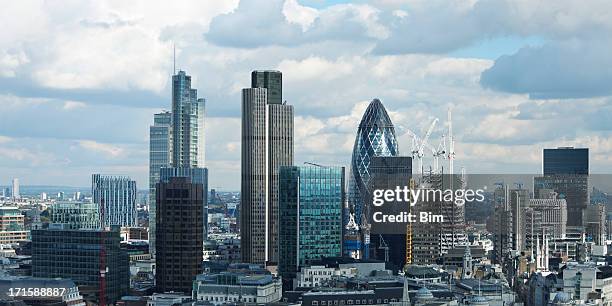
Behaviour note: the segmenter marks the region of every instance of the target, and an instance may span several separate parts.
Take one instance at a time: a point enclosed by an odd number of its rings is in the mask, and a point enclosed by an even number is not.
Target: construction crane
[[[326,168],[326,166],[310,162],[304,162],[304,164],[309,165],[315,166],[323,168]]]
[[[410,221],[406,226],[406,255],[405,259],[406,265],[412,264],[412,238],[413,234],[412,229],[412,224]],[[414,189],[416,185],[415,182],[413,178],[412,177],[409,181],[409,186],[411,190],[415,190]],[[408,212],[412,214],[412,206],[407,201],[408,208]]]
[[[419,163],[418,164],[418,173],[423,174],[423,166],[424,148],[426,147],[433,152],[435,149],[426,143],[427,142],[435,126],[439,120],[438,118],[435,118],[430,125],[424,137],[420,138],[414,133],[409,130],[407,130],[409,134],[413,137],[413,143],[412,141],[413,146],[412,151],[413,158],[418,158]]]
[[[448,125],[449,149],[447,157],[449,161],[449,166],[448,173],[453,175],[454,167],[455,151],[454,146],[455,142],[453,134],[452,123],[452,111],[450,107],[448,110],[447,117]]]
[[[378,249],[380,249],[384,250],[385,262],[388,262],[389,260],[389,247],[387,243],[385,241],[382,235],[379,235],[379,244]]]

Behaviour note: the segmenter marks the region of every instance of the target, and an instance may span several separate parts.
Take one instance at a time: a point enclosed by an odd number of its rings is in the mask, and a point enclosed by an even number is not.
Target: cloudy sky
[[[164,1],[154,5],[152,1],[73,1],[4,1],[0,13],[0,149],[0,185],[7,185],[12,177],[19,177],[24,185],[90,186],[90,173],[128,174],[137,180],[140,188],[148,186],[148,129],[154,113],[170,107],[170,83],[173,43],[177,51],[177,66],[192,75],[195,87],[207,100],[207,165],[210,170],[210,186],[226,190],[239,190],[240,154],[240,89],[248,86],[251,69],[278,69],[284,73],[284,99],[295,106],[296,163],[311,161],[324,164],[348,165],[357,124],[370,99],[381,98],[397,128],[401,153],[410,154],[411,140],[405,130],[423,133],[435,116],[441,119],[430,141],[436,145],[445,129],[446,108],[452,107],[458,167],[465,166],[468,172],[539,173],[542,148],[566,145],[590,147],[593,173],[611,173],[612,165],[612,5],[608,0],[578,1],[492,0],[390,0],[356,1],[297,0]]]

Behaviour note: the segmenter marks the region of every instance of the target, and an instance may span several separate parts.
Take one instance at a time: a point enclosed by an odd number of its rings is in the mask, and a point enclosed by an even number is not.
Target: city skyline
[[[380,98],[397,129],[400,152],[407,152],[411,143],[406,128],[422,134],[433,117],[443,118],[447,108],[452,105],[457,145],[457,169],[464,165],[470,172],[539,173],[543,148],[570,146],[590,148],[592,173],[611,173],[612,135],[605,114],[611,111],[608,62],[610,20],[601,16],[609,4],[598,3],[588,7],[575,7],[571,2],[557,2],[552,10],[528,2],[520,3],[480,1],[469,7],[459,4],[383,2],[349,4],[336,1],[274,1],[258,10],[251,9],[257,2],[219,2],[180,7],[139,10],[129,5],[120,7],[107,4],[72,4],[70,13],[59,18],[53,4],[33,5],[27,9],[38,16],[25,23],[10,16],[18,16],[17,8],[7,6],[0,15],[15,31],[0,38],[0,154],[0,185],[10,185],[12,178],[19,178],[21,186],[56,184],[87,187],[91,173],[121,173],[136,179],[140,190],[147,189],[148,167],[148,128],[153,114],[169,108],[171,100],[172,48],[176,44],[177,66],[193,76],[193,85],[207,101],[206,155],[211,187],[220,190],[239,190],[240,165],[240,89],[249,85],[249,72],[258,69],[272,69],[284,72],[283,98],[295,107],[295,165],[308,161],[348,166],[356,128],[369,100]],[[252,36],[237,34],[232,28],[254,19]],[[169,11],[185,17],[182,22],[162,17]],[[446,34],[443,27],[458,22],[455,36]],[[402,41],[397,39],[405,28],[417,28]],[[437,143],[443,126],[433,133],[431,143]],[[556,19],[555,11],[567,14],[571,20]],[[40,43],[48,45],[48,53],[41,53]],[[284,29],[276,34],[266,30],[275,27]],[[495,21],[491,21],[491,10],[498,14]],[[514,78],[520,75],[527,81],[519,82]],[[547,66],[560,67],[553,72]],[[87,54],[85,62],[78,55]]]

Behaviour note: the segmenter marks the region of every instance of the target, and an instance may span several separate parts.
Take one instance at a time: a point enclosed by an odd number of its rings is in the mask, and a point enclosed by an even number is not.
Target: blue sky
[[[317,0],[183,1],[176,3],[143,1],[67,2],[24,1],[5,3],[0,14],[0,24],[11,31],[0,32],[0,186],[17,176],[24,185],[54,185],[89,186],[92,173],[128,174],[137,180],[140,189],[148,185],[148,129],[154,113],[170,107],[169,81],[172,70],[172,47],[176,45],[178,67],[187,71],[201,95],[207,99],[206,152],[211,187],[227,190],[239,190],[240,122],[240,89],[248,86],[251,69],[278,69],[284,73],[284,98],[295,107],[296,162],[348,165],[358,122],[370,99],[381,98],[397,127],[401,153],[410,153],[411,139],[406,129],[422,134],[434,117],[441,119],[430,140],[436,145],[445,131],[446,110],[452,106],[457,146],[457,165],[473,173],[539,173],[542,148],[571,145],[591,147],[592,173],[612,172],[611,102],[612,88],[612,17],[612,4],[602,0],[593,1],[587,6],[570,0],[550,1],[471,0],[467,1],[417,0],[332,1]]]

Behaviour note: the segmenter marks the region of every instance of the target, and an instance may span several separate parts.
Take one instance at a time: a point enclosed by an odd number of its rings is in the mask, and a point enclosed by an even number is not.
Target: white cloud
[[[119,157],[124,154],[124,149],[114,145],[102,143],[90,140],[82,140],[78,142],[79,146],[87,150],[106,154],[113,158]]]

